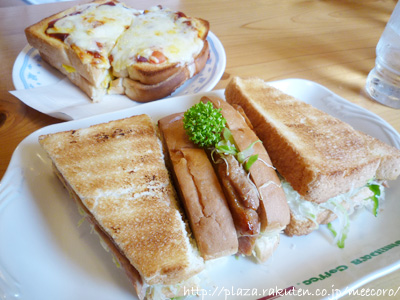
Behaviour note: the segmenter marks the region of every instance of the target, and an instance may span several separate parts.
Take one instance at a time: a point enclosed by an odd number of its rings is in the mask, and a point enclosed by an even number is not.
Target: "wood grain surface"
[[[215,89],[224,88],[232,76],[257,76],[269,81],[290,78],[301,78],[311,80],[323,85],[342,97],[379,115],[400,132],[400,111],[379,104],[369,99],[364,92],[365,81],[369,71],[374,65],[376,44],[396,3],[392,0],[335,1],[271,0],[202,0],[167,0],[162,2],[164,6],[183,11],[188,14],[209,20],[212,32],[220,39],[226,51],[227,63],[225,72]],[[5,173],[13,152],[21,141],[32,132],[45,126],[63,121],[45,115],[28,107],[8,92],[14,88],[11,76],[14,62],[17,56],[27,43],[24,34],[24,28],[50,15],[82,1],[77,1],[40,5],[27,5],[21,0],[1,0],[0,5],[0,137],[0,180]],[[397,289],[400,285],[400,270],[367,284],[365,288],[384,289]],[[127,4],[137,8],[147,8],[161,2],[152,0],[125,0]],[[342,299],[361,299],[354,296],[347,296]]]

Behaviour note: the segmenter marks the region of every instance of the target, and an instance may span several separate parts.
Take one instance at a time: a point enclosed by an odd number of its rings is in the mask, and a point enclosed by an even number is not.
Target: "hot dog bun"
[[[251,237],[246,236],[239,239],[240,245],[248,256],[250,249],[260,261],[265,261],[273,252],[279,242],[279,238],[280,232],[284,230],[290,221],[290,211],[287,203],[285,194],[281,186],[280,181],[274,168],[267,152],[257,136],[250,126],[251,124],[243,113],[240,113],[240,107],[235,108],[225,101],[217,97],[208,96],[201,99],[204,103],[210,101],[215,108],[221,109],[221,114],[226,120],[226,127],[228,127],[234,139],[238,151],[243,151],[253,144],[253,154],[258,154],[258,159],[250,168],[249,172],[250,178],[257,190],[259,197],[259,205],[256,211],[260,222],[260,230],[259,235]]]
[[[261,232],[266,232],[280,228],[284,229],[289,222],[290,216],[285,194],[283,190],[280,186],[280,181],[275,170],[268,154],[262,143],[255,143],[253,146],[254,154],[259,154],[259,159],[250,167],[250,176],[257,188],[261,196],[260,207],[258,211],[261,223]],[[235,108],[225,101],[216,97],[203,97],[202,102],[211,101],[215,108],[222,108],[221,113],[227,122],[227,126],[230,130],[232,134],[239,151],[243,151],[259,139],[255,133],[249,126],[245,119]]]
[[[173,171],[175,183],[183,203],[195,238],[200,252],[205,260],[214,259],[219,257],[231,255],[237,253],[238,247],[238,242],[234,225],[226,200],[216,175],[204,149],[197,147],[194,143],[190,141],[183,127],[183,113],[178,113],[160,119],[158,123],[165,147],[171,163],[170,170]]]

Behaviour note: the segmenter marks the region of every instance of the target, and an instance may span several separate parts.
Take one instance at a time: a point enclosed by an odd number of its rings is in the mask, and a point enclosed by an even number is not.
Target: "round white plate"
[[[18,55],[14,64],[12,74],[13,83],[16,90],[38,88],[55,84],[66,78],[62,73],[52,67],[42,60],[37,50],[28,45]],[[212,90],[221,78],[226,66],[226,55],[222,44],[216,36],[210,31],[207,39],[210,47],[210,56],[203,70],[198,74],[186,82],[180,87],[169,97],[193,94]],[[48,105],[54,107],[54,99],[51,101],[45,97],[38,103],[29,98],[20,98],[25,104],[45,114],[65,120],[77,119],[74,117],[64,113],[62,106],[58,110],[50,112],[44,109],[46,105],[46,101],[49,101]],[[106,100],[98,103],[92,103],[86,96],[82,103],[80,103],[75,108],[79,109],[80,104],[87,112],[84,117],[110,112],[110,106]],[[124,108],[136,106],[138,102],[132,101],[124,96],[125,102],[120,106]],[[93,104],[93,109],[88,109],[87,104]],[[112,96],[106,95],[105,99]],[[71,109],[67,105],[65,108]],[[74,84],[68,83],[72,86]]]
[[[43,134],[86,127],[95,124],[139,114],[146,113],[155,121],[169,114],[186,110],[205,94],[224,97],[224,90],[219,90],[200,94],[183,96],[136,106],[125,110],[57,124],[40,129],[23,140],[14,152],[8,168],[0,184],[0,299],[59,300],[84,299],[107,300],[111,299],[128,300],[137,299],[132,285],[121,269],[117,269],[110,254],[102,248],[96,235],[92,234],[88,222],[78,226],[81,217],[74,202],[69,199],[68,193],[53,173],[51,163],[38,142],[38,137]],[[378,217],[366,210],[353,215],[349,233],[344,250],[334,245],[332,235],[324,226],[308,235],[292,238],[282,235],[279,246],[270,259],[263,264],[256,264],[252,259],[234,256],[211,263],[203,288],[199,290],[200,297],[190,297],[194,300],[207,299],[251,300],[282,299],[335,299],[381,276],[400,268],[400,236],[398,232],[400,225],[399,211],[400,179],[390,183]],[[310,81],[295,79],[289,79],[270,83],[286,92],[306,102],[393,146],[400,148],[400,136],[388,123],[376,115],[343,99],[322,86]],[[395,290],[385,292],[394,296]],[[290,296],[284,292],[293,291]]]

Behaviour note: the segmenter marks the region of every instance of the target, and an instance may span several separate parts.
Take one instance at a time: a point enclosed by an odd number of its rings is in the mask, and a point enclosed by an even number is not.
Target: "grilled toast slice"
[[[241,105],[252,123],[257,134],[264,143],[274,165],[280,173],[305,200],[321,203],[339,194],[346,193],[354,187],[359,187],[365,185],[367,181],[373,178],[380,180],[394,180],[400,175],[400,150],[386,144],[366,134],[356,130],[349,125],[325,113],[270,86],[262,80],[257,78],[242,79],[236,77],[228,85],[225,92],[228,102]]]
[[[156,126],[146,114],[100,124],[85,128],[40,136],[39,142],[49,156],[59,177],[75,200],[82,206],[89,221],[93,223],[102,237],[106,239],[135,286],[139,295],[143,295],[143,289],[156,285],[175,285],[190,279],[204,268],[204,264],[193,241],[179,204],[165,164],[162,146]]]

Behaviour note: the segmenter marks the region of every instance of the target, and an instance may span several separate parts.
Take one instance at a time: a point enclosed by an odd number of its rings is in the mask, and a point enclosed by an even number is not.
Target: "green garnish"
[[[233,137],[229,129],[225,127],[223,130],[221,139],[218,143],[214,145],[215,149],[215,151],[222,155],[228,155],[230,154],[236,156],[238,155],[238,151],[235,145]]]
[[[327,226],[333,235],[337,240],[337,246],[340,248],[344,248],[347,237],[350,227],[350,222],[349,217],[347,211],[344,207],[343,205],[336,203],[332,203],[333,205],[333,210],[331,209],[338,217],[339,220],[338,220],[341,224],[339,228],[339,232],[336,231],[333,227],[332,223],[328,223]]]
[[[190,139],[201,147],[209,147],[213,146],[218,143],[221,139],[221,132],[225,126],[226,122],[221,113],[220,114],[221,109],[215,109],[210,101],[205,104],[203,102],[199,102],[199,103],[193,106],[184,113],[184,127]]]
[[[112,259],[117,268],[121,268],[121,265],[117,258],[116,258],[113,254]]]
[[[191,140],[196,144],[204,148],[213,148],[212,153],[216,152],[222,156],[231,155],[235,156],[239,163],[243,165],[245,170],[248,172],[253,164],[258,160],[258,154],[252,155],[254,144],[262,141],[259,140],[253,143],[243,151],[239,152],[237,148],[231,131],[225,126],[226,122],[221,113],[221,109],[214,108],[211,102],[204,103],[200,101],[185,112],[183,121],[185,130]]]
[[[334,237],[338,236],[337,235],[337,233],[334,229],[332,225],[332,223],[328,223],[327,226],[329,230],[330,230]]]
[[[337,246],[340,248],[344,248],[346,237],[347,239],[347,235],[345,232],[344,235],[343,233],[341,237],[337,242]],[[331,223],[328,223],[327,226],[329,230],[330,230],[334,237],[338,236],[337,235],[337,233],[334,229]]]
[[[244,167],[247,172],[249,172],[249,171],[251,167],[258,159],[258,154],[256,154],[251,156],[250,156],[248,160],[245,163]]]
[[[258,154],[253,155],[254,150],[253,147],[256,143],[260,142],[262,141],[258,140],[249,145],[246,149],[242,151],[237,154],[237,158],[240,163],[245,163],[244,166],[245,170],[248,172],[253,164],[258,160]]]
[[[373,213],[375,217],[378,215],[379,202],[379,198],[381,194],[380,186],[378,184],[374,184],[369,182],[367,185],[370,190],[375,194],[367,199],[371,199],[374,203],[373,209]]]

